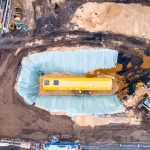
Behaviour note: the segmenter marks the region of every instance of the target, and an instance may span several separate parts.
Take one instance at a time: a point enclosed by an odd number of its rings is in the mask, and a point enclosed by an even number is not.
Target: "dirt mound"
[[[108,2],[104,3],[88,2],[83,5],[79,8],[78,8],[73,17],[72,22],[73,23],[79,26],[79,27],[91,32],[105,31],[127,35],[148,38],[150,39],[150,30],[149,26],[150,22],[150,7],[146,6],[143,6],[139,4],[131,4],[111,3]]]

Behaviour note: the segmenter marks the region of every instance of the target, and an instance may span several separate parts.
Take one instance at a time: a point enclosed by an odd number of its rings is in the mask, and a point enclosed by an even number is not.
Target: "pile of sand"
[[[96,2],[87,2],[79,8],[76,11],[73,18],[72,19],[72,23],[76,24],[79,27],[91,32],[96,32],[100,31],[117,33],[126,35],[133,36],[148,38],[150,39],[150,7],[148,6],[143,6],[139,4],[125,4],[108,2],[102,3],[101,4]]]

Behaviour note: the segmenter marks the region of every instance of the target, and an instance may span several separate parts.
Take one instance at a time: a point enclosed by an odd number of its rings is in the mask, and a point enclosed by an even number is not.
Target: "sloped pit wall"
[[[114,50],[99,48],[87,48],[85,49],[79,49],[71,51],[68,50],[64,51],[48,51],[40,53],[33,54],[23,59],[22,62],[21,69],[17,83],[17,90],[19,94],[23,97],[26,103],[31,104],[35,103],[35,105],[46,110],[56,112],[65,112],[69,115],[84,114],[111,114],[125,112],[124,108],[122,104],[116,95],[106,96],[85,96],[81,97],[77,96],[38,96],[39,84],[39,77],[42,73],[46,74],[56,72],[66,73],[67,72],[77,74],[85,74],[89,71],[94,70],[100,68],[110,68],[114,67],[117,63],[118,52]]]

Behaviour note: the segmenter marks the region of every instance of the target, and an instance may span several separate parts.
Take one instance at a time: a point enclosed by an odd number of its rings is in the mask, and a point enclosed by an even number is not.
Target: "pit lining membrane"
[[[112,68],[117,64],[118,52],[114,50],[107,49],[101,48],[86,48],[82,49],[78,48],[72,51],[68,50],[57,51],[47,51],[30,55],[26,57],[22,60],[20,72],[18,76],[17,86],[17,90],[20,96],[22,96],[25,102],[30,105],[34,104],[36,106],[51,112],[66,112],[69,116],[78,115],[83,115],[88,114],[99,115],[112,114],[121,113],[125,111],[124,107],[116,95],[104,96],[46,96],[38,96],[39,86],[39,77],[42,73],[47,74],[56,72],[63,73],[67,73],[67,72],[75,74],[85,74],[90,71],[101,68]]]

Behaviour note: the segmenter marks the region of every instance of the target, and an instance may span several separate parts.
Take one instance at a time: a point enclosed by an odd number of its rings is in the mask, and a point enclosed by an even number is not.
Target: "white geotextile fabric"
[[[46,74],[50,73],[57,72],[63,73],[68,72],[76,74],[85,74],[89,71],[94,70],[100,68],[112,68],[117,64],[118,52],[114,50],[107,49],[101,48],[88,48],[84,49],[79,49],[72,51],[67,50],[65,51],[48,51],[40,53],[33,54],[23,59],[17,85],[18,89],[18,92],[24,99],[28,104],[34,104],[38,106],[49,111],[57,111],[57,112],[61,111],[66,112],[70,115],[79,114],[110,114],[123,112],[124,108],[122,104],[116,95],[106,96],[89,96],[85,97],[73,96],[39,96],[38,93],[39,76],[43,73]]]

